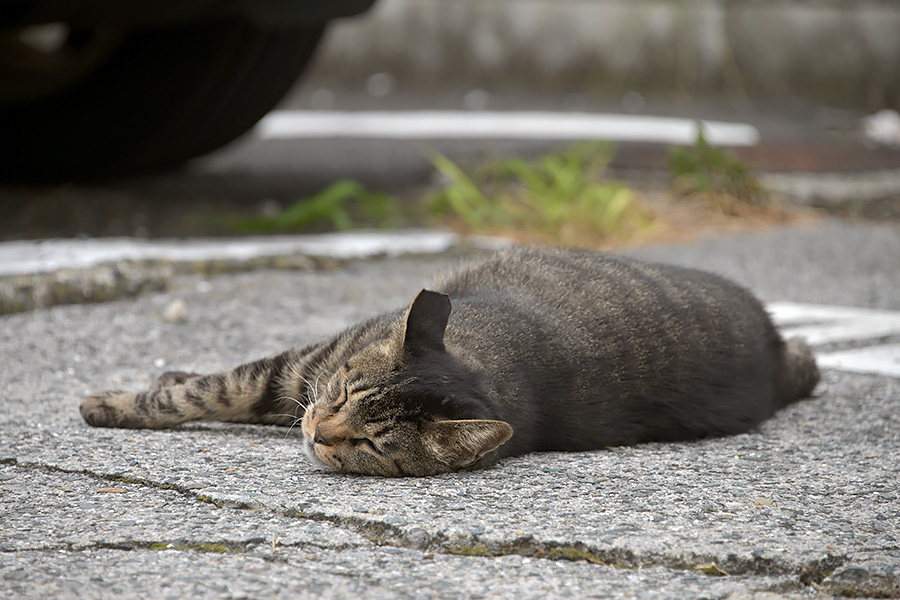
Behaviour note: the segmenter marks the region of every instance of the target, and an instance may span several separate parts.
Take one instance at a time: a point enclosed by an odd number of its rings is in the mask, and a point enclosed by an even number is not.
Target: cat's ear
[[[403,340],[403,349],[413,353],[419,353],[426,350],[444,350],[443,338],[451,311],[451,304],[448,295],[423,289],[417,296],[409,307],[404,321]]]
[[[440,462],[447,465],[450,470],[458,470],[474,463],[509,440],[513,433],[513,429],[507,422],[496,420],[442,420],[425,423],[422,432],[424,444]]]

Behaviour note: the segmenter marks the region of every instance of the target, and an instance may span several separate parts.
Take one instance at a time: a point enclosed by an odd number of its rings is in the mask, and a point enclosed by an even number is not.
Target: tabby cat
[[[800,339],[783,342],[761,304],[748,291],[720,277],[699,271],[577,250],[516,249],[463,268],[429,290],[422,290],[407,309],[388,313],[349,328],[332,339],[210,375],[166,372],[144,393],[109,391],[84,398],[80,413],[91,426],[159,429],[194,420],[287,424],[301,423],[306,453],[314,463],[349,472],[387,476],[426,475],[485,467],[501,458],[539,451],[578,451],[653,441],[686,440],[746,432],[786,405],[812,393],[819,373],[809,347]]]

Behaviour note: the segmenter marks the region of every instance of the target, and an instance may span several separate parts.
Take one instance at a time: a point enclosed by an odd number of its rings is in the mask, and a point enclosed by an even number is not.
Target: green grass
[[[183,551],[192,550],[197,552],[212,553],[225,553],[232,552],[232,549],[223,544],[217,543],[189,543],[182,545],[177,545],[168,543],[158,542],[150,545],[150,550],[159,551],[164,551],[173,549]]]
[[[566,560],[575,562],[584,561],[595,564],[606,564],[592,553],[587,551],[569,547],[555,547],[549,549],[546,553],[546,558],[553,560]]]
[[[455,546],[447,549],[447,553],[452,555],[463,556],[485,557],[498,555],[497,553],[483,546]]]
[[[253,234],[295,232],[324,227],[336,230],[345,230],[364,225],[370,227],[374,225],[385,226],[392,224],[396,208],[394,199],[386,194],[370,191],[357,181],[342,179],[330,185],[315,195],[299,200],[287,208],[272,215],[249,217],[214,217],[215,224],[236,233]]]
[[[215,216],[205,219],[206,223],[231,233],[256,234],[349,229],[361,227],[392,227],[404,224],[429,224],[446,225],[472,233],[517,235],[530,240],[566,245],[595,245],[613,237],[624,237],[647,226],[650,221],[636,194],[626,185],[605,180],[605,172],[613,146],[599,143],[578,143],[565,150],[548,154],[531,161],[516,157],[499,160],[486,160],[471,169],[465,169],[441,154],[431,158],[435,169],[443,176],[444,184],[435,189],[427,190],[411,200],[368,190],[358,182],[346,179],[338,181],[312,196],[302,199],[275,214],[266,216]]]
[[[668,165],[674,183],[668,191],[643,197],[625,184],[611,180],[606,170],[615,148],[609,143],[581,142],[530,160],[520,157],[495,159],[487,158],[466,166],[437,153],[430,159],[441,181],[423,190],[406,192],[400,196],[369,190],[359,182],[347,179],[340,180],[272,215],[244,216],[222,214],[204,219],[206,225],[218,233],[259,234],[332,231],[356,228],[391,228],[407,226],[443,226],[463,233],[506,236],[522,242],[570,246],[601,247],[649,239],[676,230],[681,233],[699,230],[723,216],[782,222],[789,216],[772,199],[748,165],[728,151],[710,145],[699,127],[696,142],[691,146],[671,146],[668,151]]]
[[[440,154],[431,160],[446,181],[445,186],[431,194],[430,211],[437,220],[449,217],[462,221],[468,229],[476,233],[523,232],[557,244],[594,244],[610,238],[625,237],[648,226],[650,222],[648,214],[640,205],[637,195],[626,185],[606,180],[604,175],[612,150],[609,144],[578,143],[561,152],[551,153],[532,161],[516,157],[484,163],[468,171]]]
[[[674,179],[675,191],[685,197],[696,195],[719,202],[724,212],[733,212],[736,207],[734,201],[759,207],[768,205],[770,198],[767,192],[749,166],[726,150],[712,146],[704,137],[702,127],[698,127],[698,135],[695,144],[689,147],[671,146],[668,152],[668,162],[670,171]]]
[[[403,198],[369,190],[357,181],[342,179],[270,216],[215,216],[218,227],[232,233],[257,234],[423,225],[448,226],[465,233],[512,236],[524,241],[562,245],[596,246],[633,239],[665,227],[662,219],[655,222],[643,199],[626,184],[609,180],[606,170],[614,148],[608,143],[580,142],[529,161],[521,157],[485,159],[467,168],[438,153],[430,158],[442,181],[429,189]],[[694,146],[670,146],[667,157],[674,184],[670,195],[679,200],[697,200],[723,214],[736,216],[751,215],[772,207],[769,195],[749,167],[728,151],[709,145],[700,127]]]

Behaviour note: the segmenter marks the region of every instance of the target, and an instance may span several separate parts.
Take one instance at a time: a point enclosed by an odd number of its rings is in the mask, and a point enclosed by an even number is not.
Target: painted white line
[[[683,118],[589,113],[519,112],[475,112],[424,110],[420,111],[360,112],[316,111],[272,111],[255,128],[255,134],[264,139],[355,138],[403,139],[500,139],[632,141],[690,145],[697,141],[697,121]],[[720,146],[751,146],[757,144],[760,136],[756,128],[748,124],[708,121],[702,121],[704,135],[710,143]]]
[[[786,338],[798,336],[803,337],[814,347],[832,343],[853,341],[868,343],[864,347],[830,352],[816,351],[816,358],[820,367],[850,372],[880,375],[900,378],[900,343],[878,344],[880,338],[900,335],[900,312],[874,309],[785,302],[777,302],[766,305],[773,320]]]
[[[883,375],[900,378],[900,344],[885,344],[842,351],[818,354],[817,361],[821,367],[860,373]]]
[[[883,338],[900,334],[900,312],[862,308],[783,302],[768,304],[769,312],[785,337],[799,336],[806,338],[811,345],[821,345],[830,343]]]
[[[881,317],[900,314],[896,311],[865,308],[805,303],[789,302],[770,302],[767,307],[775,322],[783,326],[858,318]]]

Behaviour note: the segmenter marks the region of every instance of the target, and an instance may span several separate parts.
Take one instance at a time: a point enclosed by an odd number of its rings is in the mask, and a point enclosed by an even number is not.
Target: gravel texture
[[[816,398],[792,406],[750,434],[691,443],[645,445],[592,452],[536,454],[508,460],[489,470],[417,479],[387,479],[343,475],[313,468],[301,455],[296,432],[273,427],[200,423],[165,431],[93,430],[82,423],[76,407],[81,395],[108,388],[141,388],[166,369],[213,371],[321,338],[372,313],[407,303],[424,284],[458,259],[437,256],[352,262],[330,271],[271,271],[174,277],[167,291],[106,304],[60,306],[0,318],[0,355],[8,358],[0,382],[0,595],[19,598],[268,597],[477,598],[498,597],[799,599],[831,596],[900,597],[900,380],[827,371]],[[643,248],[633,254],[713,269],[745,283],[767,299],[893,308],[900,306],[900,230],[832,222],[819,227],[706,240],[691,245]],[[183,301],[187,316],[174,322],[163,316],[173,301]]]

